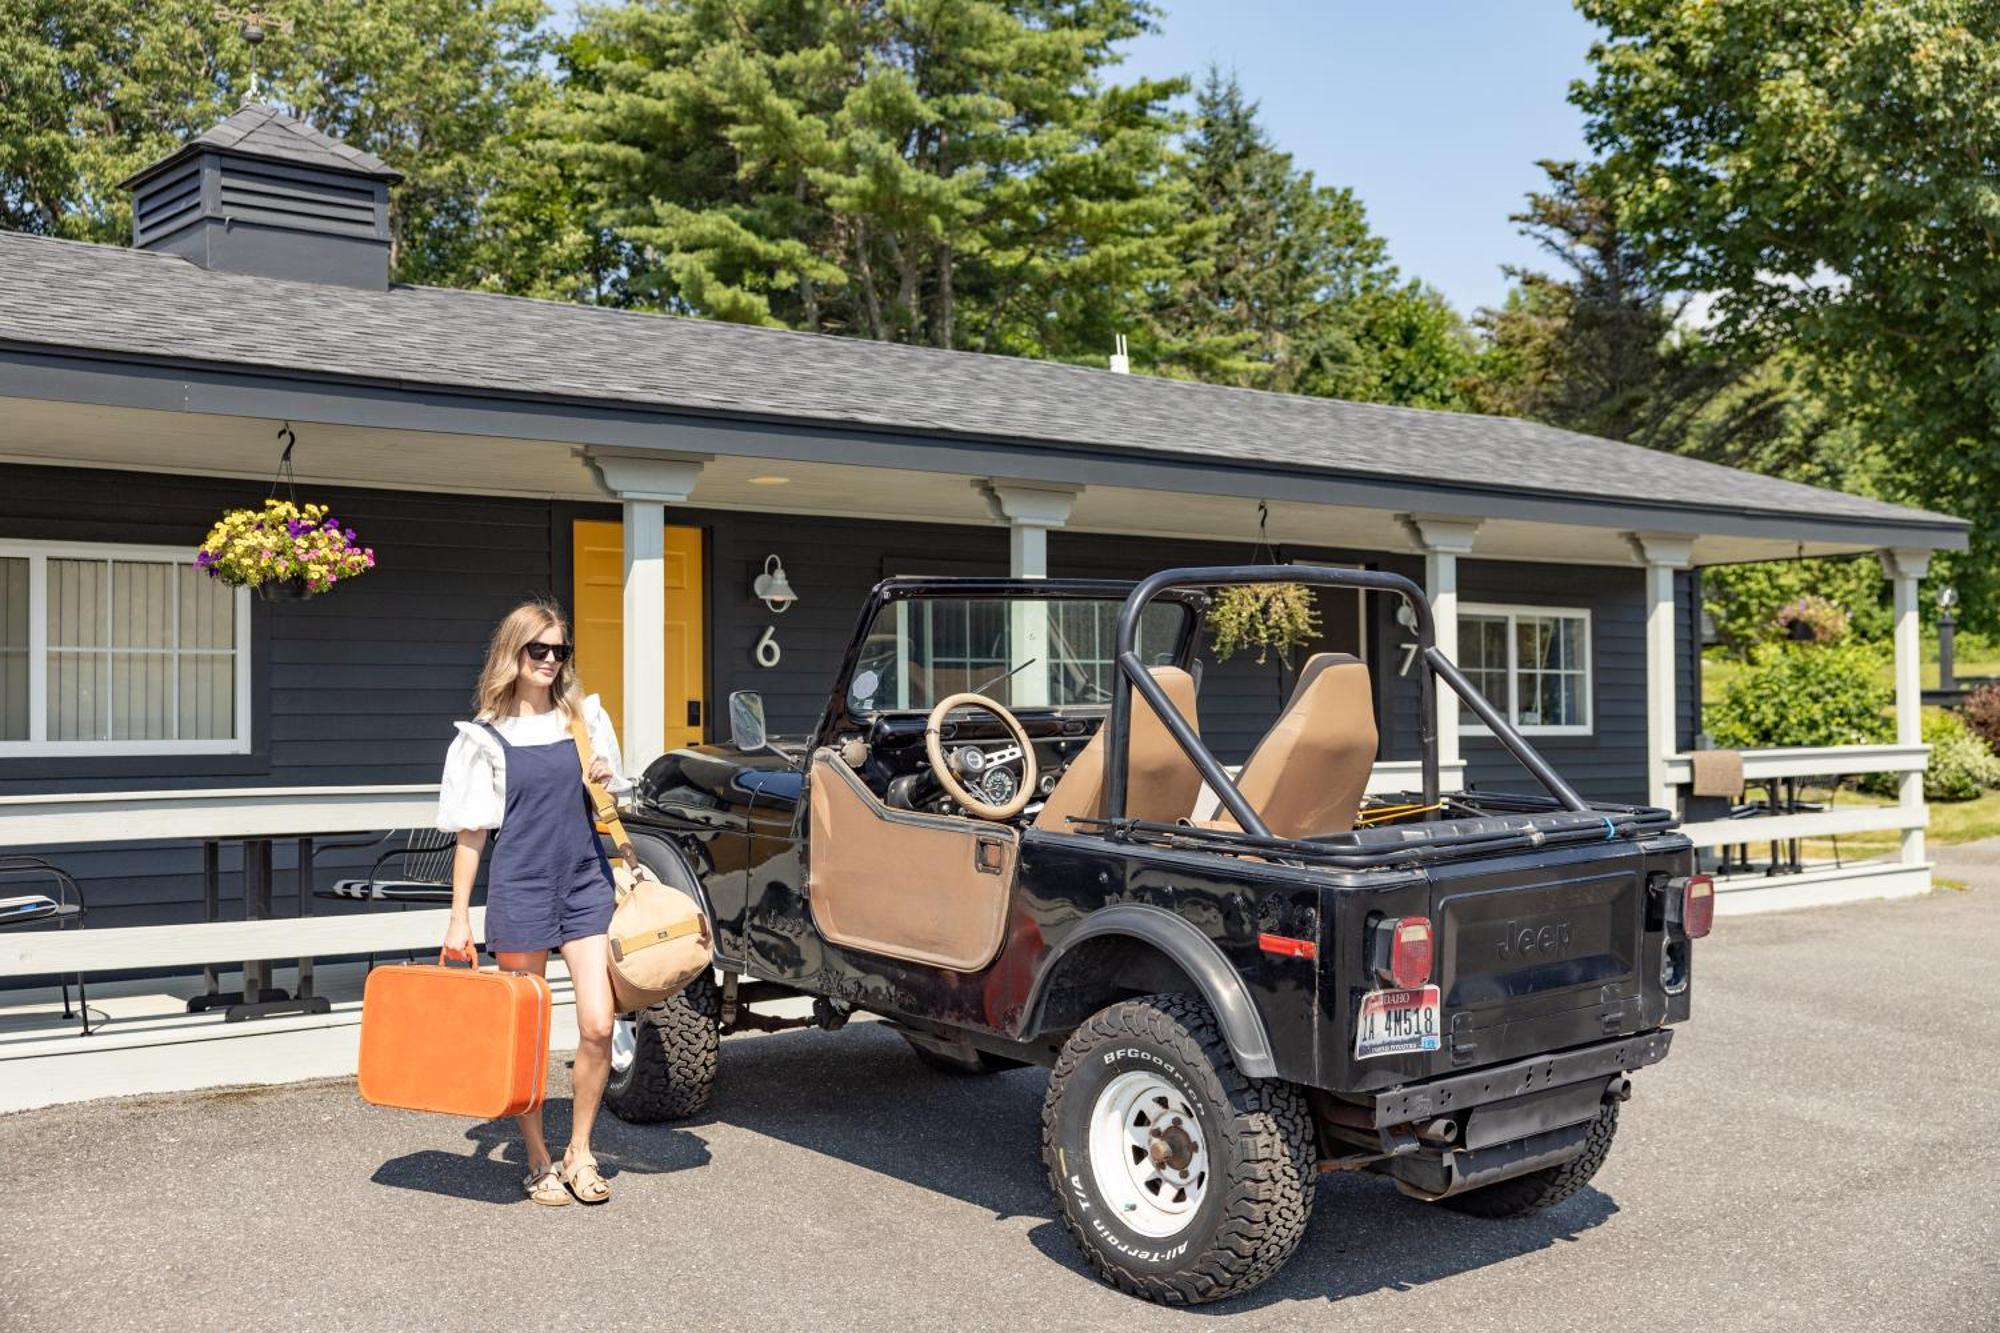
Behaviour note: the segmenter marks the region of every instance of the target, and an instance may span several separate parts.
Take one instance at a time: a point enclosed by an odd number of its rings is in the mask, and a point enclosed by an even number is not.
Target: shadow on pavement
[[[470,1155],[429,1149],[386,1160],[371,1176],[372,1183],[483,1203],[508,1204],[524,1202],[521,1183],[527,1158],[516,1127],[511,1118],[481,1122],[465,1131],[474,1146]],[[664,1174],[707,1165],[711,1153],[700,1137],[665,1126],[630,1126],[602,1112],[593,1131],[593,1149],[607,1182],[623,1173]],[[572,1100],[558,1097],[544,1105],[544,1134],[558,1155],[571,1130]]]
[[[1089,1270],[1055,1214],[1040,1153],[1040,1109],[1046,1085],[1046,1071],[1028,1068],[984,1076],[955,1077],[923,1067],[893,1032],[865,1023],[835,1036],[805,1032],[726,1041],[715,1102],[708,1118],[818,1152],[981,1207],[996,1216],[1041,1218],[1029,1239],[1042,1254],[1079,1274]],[[1405,1290],[1574,1240],[1619,1211],[1610,1197],[1591,1187],[1547,1213],[1507,1222],[1472,1218],[1404,1197],[1384,1178],[1356,1173],[1321,1176],[1312,1223],[1295,1257],[1276,1277],[1242,1298],[1196,1309],[1217,1314],[1299,1300],[1335,1301],[1379,1290]]]

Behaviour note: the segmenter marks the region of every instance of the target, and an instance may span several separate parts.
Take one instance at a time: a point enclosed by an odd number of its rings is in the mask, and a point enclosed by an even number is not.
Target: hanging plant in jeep
[[[621,1021],[607,1105],[627,1120],[675,1119],[707,1104],[720,1032],[798,1026],[836,1029],[863,1010],[892,1025],[926,1064],[957,1077],[1048,1066],[1040,1145],[1055,1206],[1080,1252],[1103,1280],[1144,1299],[1186,1305],[1244,1292],[1282,1268],[1303,1238],[1322,1171],[1378,1172],[1409,1197],[1496,1219],[1547,1208],[1583,1187],[1607,1155],[1633,1072],[1662,1059],[1689,1008],[1692,946],[1711,926],[1713,890],[1666,811],[1583,801],[1436,649],[1422,591],[1396,574],[1295,565],[1168,570],[1135,586],[1105,581],[893,578],[873,590],[811,736],[773,740],[755,694],[731,697],[732,743],[673,752],[647,770],[627,829],[656,874],[695,893],[712,919],[720,981]],[[1233,591],[1349,587],[1408,603],[1424,697],[1451,688],[1547,794],[1444,793],[1434,746],[1426,745],[1417,791],[1370,793],[1377,738],[1370,664],[1336,653],[1308,656],[1270,730],[1238,771],[1225,770],[1201,740],[1194,650]],[[810,996],[812,1017],[776,1017],[760,1005]]]

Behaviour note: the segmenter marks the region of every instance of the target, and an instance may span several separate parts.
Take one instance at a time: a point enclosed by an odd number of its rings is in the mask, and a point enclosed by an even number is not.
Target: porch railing
[[[1815,812],[1695,822],[1681,828],[1697,848],[1891,831],[1904,835],[1903,860],[1922,863],[1921,841],[1912,844],[1909,834],[1921,834],[1929,818],[1919,787],[1913,801],[1907,791],[1897,805],[1883,806],[1858,804]],[[1913,774],[1923,771],[1929,748],[1921,745],[1884,744],[1809,748],[1775,748],[1742,750],[1745,783],[1802,777],[1843,777],[1876,773]],[[1692,780],[1692,757],[1682,753],[1667,759],[1667,781],[1682,786]]]
[[[1365,790],[1366,795],[1382,795],[1420,791],[1422,778],[1422,765],[1420,760],[1378,760],[1374,765]],[[1439,769],[1440,791],[1455,792],[1463,790],[1465,766],[1464,761],[1441,761]],[[1224,770],[1234,777],[1237,769],[1234,765]]]

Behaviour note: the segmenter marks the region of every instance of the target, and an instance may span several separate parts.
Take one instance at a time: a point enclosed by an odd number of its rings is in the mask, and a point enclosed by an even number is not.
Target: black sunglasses
[[[525,645],[525,651],[532,660],[538,662],[548,660],[552,655],[558,663],[567,663],[573,654],[573,645],[567,643],[553,644],[537,641],[532,641]]]

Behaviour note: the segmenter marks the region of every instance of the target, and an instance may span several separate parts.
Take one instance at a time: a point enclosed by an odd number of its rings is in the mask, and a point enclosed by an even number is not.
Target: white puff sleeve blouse
[[[490,731],[476,722],[457,722],[457,733],[447,753],[441,784],[437,828],[447,832],[499,829],[502,825],[505,807],[505,751]],[[596,694],[583,699],[582,710],[595,756],[604,759],[614,774],[606,789],[616,796],[630,790],[632,784],[625,776],[616,731]],[[495,719],[494,724],[510,745],[528,746],[558,743],[569,736],[567,723],[559,709],[542,714]]]

